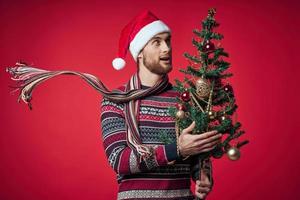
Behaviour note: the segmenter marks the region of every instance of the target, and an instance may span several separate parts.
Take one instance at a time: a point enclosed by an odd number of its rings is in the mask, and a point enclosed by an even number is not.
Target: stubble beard
[[[172,72],[172,63],[167,64],[165,64],[169,66],[162,66],[162,65],[159,60],[158,62],[155,61],[147,60],[145,56],[143,58],[143,65],[151,72],[155,74],[162,75],[169,73],[171,70]]]

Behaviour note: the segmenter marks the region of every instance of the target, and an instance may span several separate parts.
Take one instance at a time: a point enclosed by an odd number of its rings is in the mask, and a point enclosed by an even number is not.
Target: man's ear
[[[138,54],[137,59],[139,59],[143,57],[142,51]]]
[[[137,57],[137,63],[139,63],[139,62],[143,57],[143,56],[142,52],[140,52]]]

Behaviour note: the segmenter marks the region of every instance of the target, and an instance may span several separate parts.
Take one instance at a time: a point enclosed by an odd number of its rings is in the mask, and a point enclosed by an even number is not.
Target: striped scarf
[[[21,99],[28,105],[31,110],[32,108],[31,102],[33,89],[39,84],[58,75],[75,75],[79,76],[106,98],[116,103],[124,103],[124,111],[127,133],[127,142],[129,147],[133,150],[137,157],[141,159],[152,155],[152,150],[148,147],[142,144],[140,137],[138,126],[138,118],[140,102],[140,99],[147,96],[160,93],[168,87],[169,83],[168,74],[164,75],[161,80],[152,87],[146,89],[142,89],[138,73],[135,73],[130,79],[126,86],[126,91],[109,91],[101,81],[96,77],[90,74],[67,70],[55,71],[51,71],[30,67],[25,63],[17,62],[14,67],[9,67],[5,70],[10,73],[12,80],[16,81],[15,91],[19,90],[20,92],[18,99],[18,103]]]

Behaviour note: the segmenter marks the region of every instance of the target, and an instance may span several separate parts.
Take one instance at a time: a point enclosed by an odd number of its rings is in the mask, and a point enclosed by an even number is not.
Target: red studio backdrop
[[[241,149],[241,159],[235,162],[227,160],[226,156],[219,160],[213,159],[214,187],[207,200],[240,200],[284,199],[295,200],[300,198],[299,186],[300,182],[299,141],[299,85],[295,76],[299,74],[296,52],[296,48],[299,44],[298,36],[300,27],[298,14],[300,7],[297,1],[171,1],[13,1],[0,1],[0,67],[1,110],[0,115],[1,130],[0,139],[0,199],[7,200],[32,199],[80,200],[116,199],[117,185],[114,172],[108,164],[102,145],[100,119],[100,108],[101,96],[77,76],[60,76],[40,85],[33,94],[33,111],[29,110],[26,104],[16,102],[18,93],[10,94],[12,82],[4,68],[11,66],[20,59],[40,68],[52,70],[70,69],[96,75],[111,89],[125,83],[137,69],[130,55],[126,57],[128,65],[121,71],[114,70],[111,65],[112,59],[116,56],[119,36],[122,28],[141,10],[147,8],[169,25],[173,32],[172,38],[174,67],[170,75],[171,80],[184,77],[178,70],[189,64],[183,56],[184,52],[196,53],[190,40],[194,37],[192,30],[200,27],[201,20],[207,15],[207,10],[214,6],[217,10],[216,19],[221,24],[217,31],[223,34],[224,38],[221,43],[230,56],[227,60],[231,63],[230,71],[235,75],[227,80],[233,85],[238,107],[238,119],[247,133],[240,139],[249,139],[250,143]]]

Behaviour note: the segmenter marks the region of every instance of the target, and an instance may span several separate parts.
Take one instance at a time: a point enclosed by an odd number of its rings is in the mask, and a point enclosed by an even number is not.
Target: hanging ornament
[[[226,120],[226,116],[224,115],[223,114],[220,118],[220,121],[222,121]]]
[[[227,116],[225,110],[222,111],[218,113],[219,122],[221,123],[227,119],[231,118]]]
[[[185,104],[177,103],[176,106],[177,109],[180,110],[185,111],[186,109],[187,108],[183,105]]]
[[[218,113],[219,120],[221,123],[227,119],[227,117],[225,111],[226,110],[222,111],[219,115]]]
[[[185,116],[185,112],[182,110],[178,110],[176,114],[176,117],[179,119],[183,119]]]
[[[210,52],[216,49],[215,48],[215,47],[213,43],[209,40],[207,40],[206,42],[205,40],[202,51],[205,52],[209,53]]]
[[[217,117],[217,112],[213,111],[214,110],[209,110],[207,114],[208,114],[209,119],[213,120],[214,119]]]
[[[190,93],[187,91],[183,92],[181,95],[181,99],[186,102],[190,101]]]
[[[233,89],[231,85],[227,84],[226,84],[223,89],[225,89],[223,90],[227,93],[233,93]]]
[[[196,93],[197,91],[198,96],[204,98],[209,96],[210,92],[210,85],[207,79],[201,78],[200,78],[196,80],[195,84],[196,88]]]
[[[240,152],[238,148],[234,147],[230,147],[227,151],[227,155],[229,159],[234,161],[239,159],[240,157]]]

